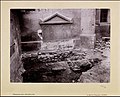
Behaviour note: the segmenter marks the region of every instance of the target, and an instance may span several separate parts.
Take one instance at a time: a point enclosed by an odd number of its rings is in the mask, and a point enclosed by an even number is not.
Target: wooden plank
[[[41,41],[29,41],[25,42],[21,42],[22,44],[33,43],[41,43]]]

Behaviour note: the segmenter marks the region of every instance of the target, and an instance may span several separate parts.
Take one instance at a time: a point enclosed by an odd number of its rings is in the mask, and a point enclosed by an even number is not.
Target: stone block
[[[75,48],[86,49],[94,49],[95,41],[95,35],[80,35],[80,38],[74,40],[75,47],[73,48],[77,49]]]
[[[66,40],[61,40],[57,42],[44,42],[41,46],[41,50],[48,50],[52,51],[59,50],[63,51],[66,50],[70,50],[74,48],[74,46],[73,39],[68,39]]]

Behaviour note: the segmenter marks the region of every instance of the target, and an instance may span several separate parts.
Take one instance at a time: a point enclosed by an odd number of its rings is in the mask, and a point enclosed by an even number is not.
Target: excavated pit
[[[109,43],[104,44],[99,41],[100,42],[96,42],[96,48],[91,50],[85,51],[78,50],[66,51],[48,52],[46,51],[44,52],[40,51],[36,52],[24,53],[22,56],[23,68],[24,66],[25,71],[22,75],[23,79],[23,82],[33,82],[54,83],[65,83],[78,82],[85,83],[96,82],[101,83],[105,82],[105,83],[110,81],[110,67],[109,56],[109,52],[110,48],[109,47]]]
[[[22,74],[23,78],[23,82],[59,82],[63,83],[72,82],[77,82],[80,77],[83,71],[84,72],[85,72],[93,67],[94,65],[90,59],[85,59],[86,54],[84,53],[76,53],[72,51],[68,51],[66,52],[55,52],[41,53],[37,53],[23,54],[22,59],[24,68],[26,71]]]

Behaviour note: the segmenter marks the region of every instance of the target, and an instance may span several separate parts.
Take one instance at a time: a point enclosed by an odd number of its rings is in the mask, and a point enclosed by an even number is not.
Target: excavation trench
[[[93,67],[97,59],[87,59],[85,58],[86,54],[85,53],[81,53],[70,51],[66,51],[68,52],[59,52],[37,53],[32,53],[26,54],[26,53],[22,55],[22,60],[25,71],[22,75],[23,79],[23,82],[45,82],[58,83],[56,82],[65,83],[74,82],[78,82],[79,79],[83,71],[84,72],[85,72]]]

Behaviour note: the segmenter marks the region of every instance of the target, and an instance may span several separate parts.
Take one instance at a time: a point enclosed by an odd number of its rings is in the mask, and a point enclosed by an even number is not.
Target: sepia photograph
[[[30,8],[24,9],[10,9],[10,82],[13,83],[110,83],[110,42],[111,22],[111,18],[110,14],[111,10],[107,8],[103,8],[97,9],[93,8],[69,9],[34,9]]]

